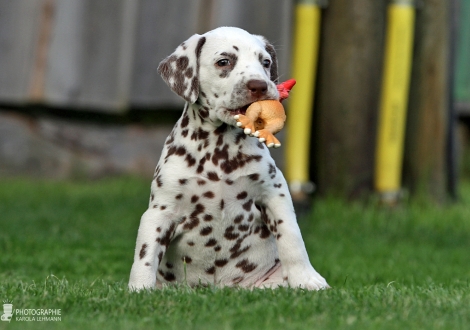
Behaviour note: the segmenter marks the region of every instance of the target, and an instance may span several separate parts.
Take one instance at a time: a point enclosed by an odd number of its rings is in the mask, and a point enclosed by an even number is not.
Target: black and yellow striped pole
[[[376,152],[374,186],[384,202],[393,203],[397,201],[401,188],[401,182],[407,107],[411,72],[413,48],[415,12],[414,0],[392,0],[388,6],[387,15],[387,24],[383,78],[380,102],[380,106]]]
[[[295,8],[295,24],[293,46],[292,71],[291,75],[297,82],[294,92],[289,99],[286,141],[286,176],[294,200],[304,199],[306,195],[314,189],[309,177],[309,167],[312,112],[313,106],[316,71],[317,67],[320,33],[321,11],[321,0],[299,0]]]

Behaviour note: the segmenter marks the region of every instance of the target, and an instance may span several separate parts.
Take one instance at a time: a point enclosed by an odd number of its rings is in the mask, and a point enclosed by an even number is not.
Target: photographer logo
[[[3,313],[0,320],[11,322],[12,318],[14,321],[33,322],[56,322],[61,321],[61,309],[45,309],[41,308],[17,309],[13,309],[13,305],[11,301],[5,300],[7,301],[3,301]]]
[[[11,322],[11,319],[13,315],[12,311],[13,307],[13,305],[8,301],[4,301],[3,306],[3,313],[1,317],[1,320]]]

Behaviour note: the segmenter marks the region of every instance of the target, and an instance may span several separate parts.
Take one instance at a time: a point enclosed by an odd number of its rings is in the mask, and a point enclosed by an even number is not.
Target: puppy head
[[[160,63],[158,70],[164,80],[173,91],[190,103],[200,105],[200,111],[204,113],[202,117],[214,123],[224,122],[235,126],[234,114],[243,113],[250,104],[258,100],[267,99],[278,99],[278,94],[275,84],[278,78],[277,61],[276,53],[273,46],[263,37],[251,34],[239,28],[227,27],[222,27],[200,35],[194,35],[183,43],[169,56]],[[247,86],[250,81],[264,82],[267,90],[261,95],[254,95]]]

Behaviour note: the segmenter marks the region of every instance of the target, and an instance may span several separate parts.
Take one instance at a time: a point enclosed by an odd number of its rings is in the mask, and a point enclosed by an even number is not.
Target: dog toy
[[[281,103],[283,100],[288,98],[290,90],[292,89],[296,82],[294,79],[290,79],[276,86],[279,93],[279,100],[263,100],[252,103],[247,109],[245,115],[241,114],[234,116],[237,121],[237,126],[244,129],[245,134],[250,134],[258,138],[260,142],[265,142],[268,147],[280,147],[281,145],[280,141],[273,135],[277,133],[283,128],[286,118],[284,107]]]

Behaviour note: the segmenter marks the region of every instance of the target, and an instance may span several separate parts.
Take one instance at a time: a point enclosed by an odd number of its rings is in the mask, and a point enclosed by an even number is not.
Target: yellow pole
[[[295,24],[293,50],[293,59],[292,76],[297,82],[292,94],[289,99],[288,114],[286,125],[286,176],[294,199],[300,199],[304,194],[313,188],[313,184],[309,180],[309,159],[312,110],[313,106],[315,82],[318,53],[321,11],[317,1],[304,1],[298,1],[295,10]]]
[[[398,198],[401,186],[401,181],[406,114],[411,70],[415,13],[412,0],[394,0],[388,7],[387,20],[388,18],[384,65],[384,75],[382,85],[376,149],[375,175],[374,182],[375,188],[382,196],[384,200],[394,202]]]

